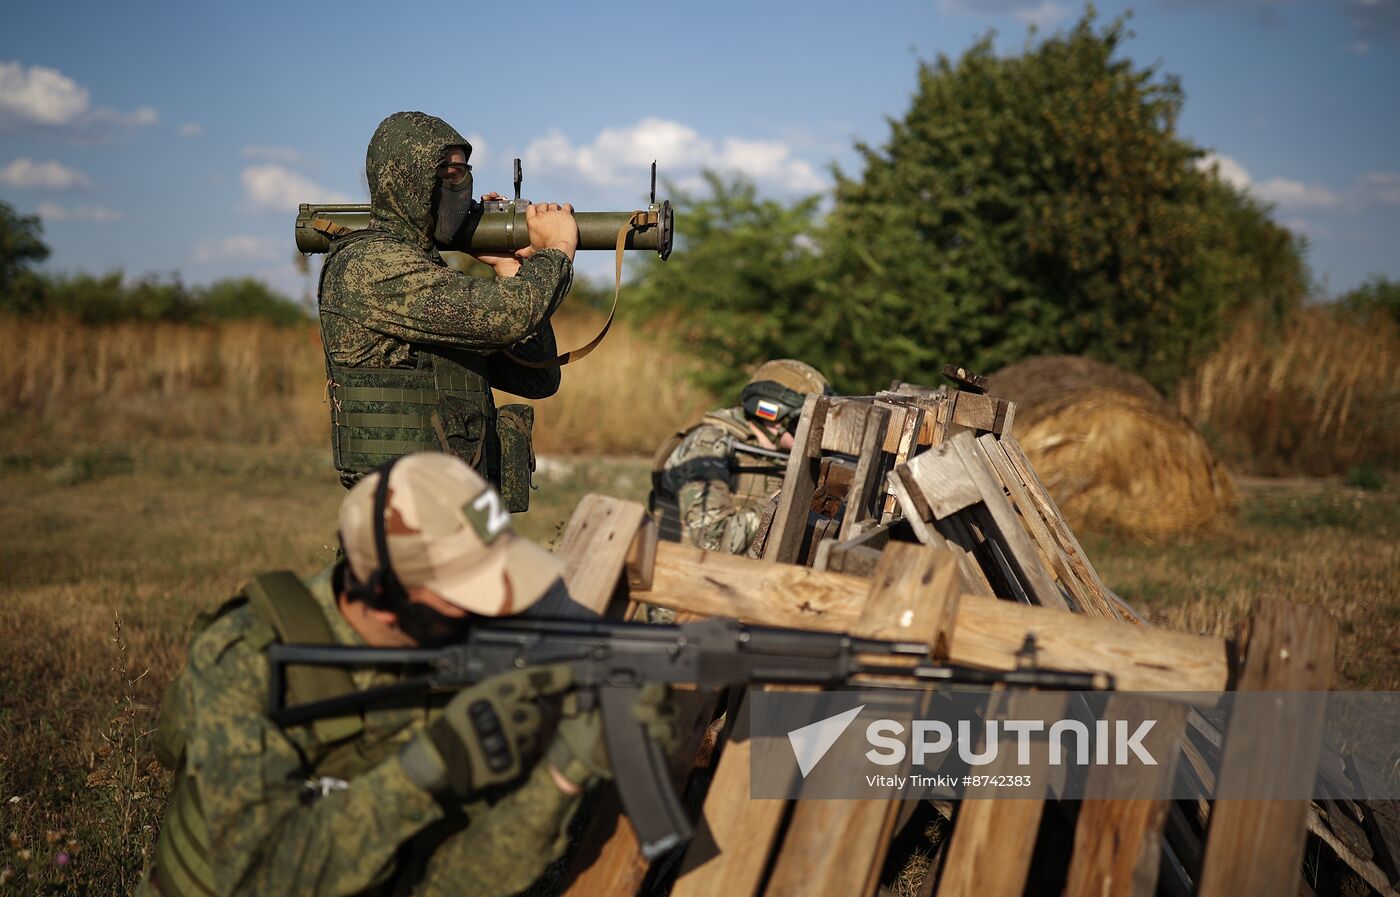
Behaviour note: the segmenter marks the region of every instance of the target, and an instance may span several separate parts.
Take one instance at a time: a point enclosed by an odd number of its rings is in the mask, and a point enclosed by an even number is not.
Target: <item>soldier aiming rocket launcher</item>
[[[651,168],[650,203],[643,211],[573,212],[579,231],[578,250],[655,250],[664,261],[671,252],[674,232],[673,211],[669,200],[656,201],[656,165],[654,161]],[[518,158],[514,162],[514,199],[476,202],[467,220],[447,250],[465,252],[512,253],[528,246],[530,242],[524,211],[531,201],[521,198],[522,168]],[[365,228],[369,224],[370,208],[369,204],[326,204],[302,203],[299,208],[294,230],[297,250],[307,254],[328,252],[331,239]]]
[[[692,825],[672,786],[665,756],[631,711],[643,685],[656,682],[709,689],[774,684],[929,690],[946,683],[1068,690],[1112,690],[1112,677],[1102,673],[1042,669],[1030,664],[1014,671],[992,671],[939,663],[925,644],[887,641],[842,634],[753,626],[718,618],[673,626],[596,620],[508,618],[483,620],[473,625],[465,641],[448,647],[407,649],[277,644],[268,646],[271,673],[270,718],[281,726],[294,725],[405,700],[418,704],[425,692],[451,693],[500,673],[541,665],[566,665],[583,706],[600,708],[605,744],[622,801],[646,858],[653,859],[690,838]],[[288,666],[385,667],[423,671],[397,683],[288,707],[283,693]]]

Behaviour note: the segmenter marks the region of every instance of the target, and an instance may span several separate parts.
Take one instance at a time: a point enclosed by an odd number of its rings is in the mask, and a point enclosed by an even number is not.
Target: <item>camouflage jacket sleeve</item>
[[[249,633],[258,631],[249,614],[231,614],[219,620],[192,648],[185,692],[190,722],[186,738],[186,786],[194,787],[209,832],[209,856],[220,895],[353,895],[393,875],[395,855],[401,844],[444,815],[435,799],[409,781],[395,753],[341,789],[313,799],[305,785],[305,768],[297,749],[263,713],[269,672],[266,657]]]
[[[533,368],[520,365],[501,353],[488,357],[488,379],[493,388],[528,399],[539,399],[546,398],[556,393],[561,383],[561,371],[559,367]],[[510,352],[517,357],[532,361],[540,361],[555,358],[558,352],[554,330],[551,321],[546,321],[540,328],[523,340],[510,347]]]
[[[663,475],[667,486],[677,497],[680,518],[693,544],[704,549],[739,554],[746,550],[758,522],[757,515],[742,511],[733,499],[730,488],[730,436],[719,427],[706,425],[692,430],[666,463]]]
[[[335,301],[328,305],[323,291],[322,314],[341,314],[380,334],[412,343],[435,345],[487,353],[514,345],[538,330],[568,293],[572,279],[572,263],[562,251],[548,248],[529,257],[514,278],[477,279],[434,262],[430,257],[409,246],[389,240],[377,240],[348,256],[339,272]]]
[[[537,764],[523,784],[493,805],[471,813],[471,823],[438,846],[428,864],[426,874],[414,892],[422,897],[453,897],[470,893],[473,897],[504,897],[525,890],[552,862],[562,855],[567,845],[567,827],[580,798],[563,795],[542,762]]]

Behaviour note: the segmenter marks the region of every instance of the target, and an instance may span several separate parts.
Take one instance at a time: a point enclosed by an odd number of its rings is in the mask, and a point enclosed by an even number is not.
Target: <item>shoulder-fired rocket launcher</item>
[[[627,211],[573,212],[579,231],[578,250],[617,250],[620,239],[622,249],[655,250],[663,260],[669,256],[674,232],[672,207],[669,200],[656,201],[656,166],[652,164],[650,202],[646,209]],[[531,202],[520,197],[521,175],[520,160],[516,158],[514,168],[514,200],[478,202],[452,245],[443,248],[451,251],[509,253],[529,246],[529,236],[525,221],[525,210]],[[323,253],[330,249],[330,238],[365,228],[369,224],[370,210],[369,204],[330,204],[302,203],[296,218],[295,235],[297,250],[303,253]]]

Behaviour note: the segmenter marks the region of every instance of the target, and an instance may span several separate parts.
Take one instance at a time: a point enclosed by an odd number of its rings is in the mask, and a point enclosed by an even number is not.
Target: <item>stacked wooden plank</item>
[[[752,622],[925,642],[951,663],[1010,670],[1030,659],[1043,666],[1108,671],[1121,691],[1322,690],[1331,687],[1336,624],[1316,609],[1265,601],[1236,641],[1150,629],[1104,585],[1011,433],[1015,405],[979,392],[975,379],[961,379],[959,389],[929,389],[903,384],[869,398],[810,397],[804,409],[760,562],[662,542],[637,505],[590,495],[579,507],[564,539],[571,591],[577,582],[591,607],[623,615],[637,599],[692,617],[729,615]],[[1298,891],[1301,852],[1309,829],[1343,851],[1379,843],[1366,878],[1382,894],[1389,885],[1384,833],[1392,817],[1351,804],[1312,808],[1305,802],[1199,802],[1086,800],[1075,804],[969,799],[943,806],[953,826],[922,885],[928,895],[1047,893],[1044,878],[1032,878],[1032,863],[1051,865],[1056,891],[1073,895],[1182,894],[1276,895]],[[697,837],[683,854],[651,867],[613,799],[604,800],[575,858],[570,894],[644,894],[661,885],[677,895],[875,894],[893,837],[910,818],[912,806],[890,801],[750,801],[750,749],[745,696],[732,694],[724,716],[712,697],[685,695],[683,708],[691,743],[672,769],[677,784],[703,806]],[[1224,772],[1250,761],[1230,739],[1180,707],[1160,713],[1161,721],[1186,747],[1212,736]],[[1300,737],[1297,747],[1305,761],[1327,763],[1322,745]],[[1185,751],[1188,765],[1205,769],[1198,752]]]

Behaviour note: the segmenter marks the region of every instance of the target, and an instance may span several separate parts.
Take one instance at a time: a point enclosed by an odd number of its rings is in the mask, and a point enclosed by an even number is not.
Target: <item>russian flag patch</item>
[[[759,418],[770,421],[777,421],[782,412],[782,408],[778,403],[760,399],[756,408],[755,415]]]

